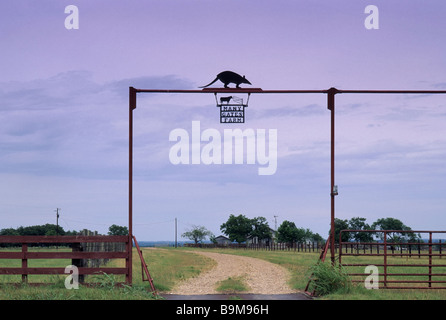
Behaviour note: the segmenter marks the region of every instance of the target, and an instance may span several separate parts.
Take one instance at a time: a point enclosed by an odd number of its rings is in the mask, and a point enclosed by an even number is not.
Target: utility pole
[[[175,218],[175,248],[177,248],[177,218]]]
[[[59,210],[61,210],[60,208],[56,208],[55,212],[56,210],[56,235],[58,235],[58,224],[59,214]]]
[[[56,208],[55,212],[56,210],[56,236],[58,236],[58,224],[59,214],[59,210],[61,210],[60,208]],[[58,249],[58,245],[56,243],[56,249]]]
[[[275,226],[275,231],[276,233],[274,237],[273,236],[274,240],[273,243],[277,238],[276,239],[277,235],[277,217],[279,216],[275,215],[274,214]]]

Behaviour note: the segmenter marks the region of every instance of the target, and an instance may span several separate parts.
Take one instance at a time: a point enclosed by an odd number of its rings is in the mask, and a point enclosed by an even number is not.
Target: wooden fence
[[[129,243],[129,236],[104,236],[99,235],[95,236],[0,236],[0,244],[13,244],[21,246],[21,251],[5,250],[0,251],[0,259],[14,259],[21,260],[21,267],[0,267],[0,274],[7,275],[22,275],[22,282],[28,282],[28,275],[40,275],[65,274],[65,267],[30,267],[28,262],[32,259],[71,259],[71,264],[78,267],[79,277],[80,283],[84,275],[98,274],[102,273],[113,274],[122,274],[126,275],[126,282],[131,282],[131,242]],[[84,265],[84,261],[99,259],[103,260],[112,259],[126,259],[125,267],[118,268],[96,267]],[[99,247],[91,247],[91,249],[84,250],[84,246],[88,247],[92,244],[98,243],[122,243],[125,250],[117,252],[113,251],[97,251]],[[28,247],[37,244],[60,246],[62,244],[67,244],[71,246],[72,251],[51,250],[41,249],[37,251],[29,251]]]
[[[279,243],[266,245],[264,244],[238,244],[234,243],[224,244],[193,244],[187,243],[183,246],[189,247],[212,248],[235,249],[257,250],[276,251],[284,251],[307,252],[320,252],[325,244],[317,242],[312,242],[310,243],[290,243],[292,244],[284,243]]]
[[[91,252],[125,252],[127,243],[123,242],[85,242],[79,244],[79,249],[76,251]],[[96,257],[91,259],[83,259],[77,263],[79,263],[78,267],[98,267],[107,263],[111,258],[104,258]],[[81,235],[86,236],[97,236],[99,235],[97,231],[91,231],[85,229],[81,231]]]

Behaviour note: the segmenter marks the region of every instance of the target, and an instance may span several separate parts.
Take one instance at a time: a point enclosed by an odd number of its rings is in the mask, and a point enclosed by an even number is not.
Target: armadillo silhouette
[[[240,86],[239,85],[243,83],[252,85],[251,84],[245,77],[231,71],[224,71],[220,73],[216,76],[216,77],[212,82],[205,86],[199,87],[200,88],[204,88],[209,86],[216,82],[218,80],[219,80],[223,83],[225,88],[228,88],[228,83],[232,83],[236,84],[236,88],[240,88]]]

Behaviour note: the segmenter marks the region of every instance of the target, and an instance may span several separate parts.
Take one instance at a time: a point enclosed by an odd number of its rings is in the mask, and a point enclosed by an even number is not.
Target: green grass
[[[228,278],[217,283],[217,287],[216,289],[217,291],[225,294],[234,293],[238,293],[249,290],[248,289],[248,287],[245,283],[244,276],[239,276],[241,277],[228,277]]]
[[[212,268],[215,264],[214,260],[205,257],[201,255],[194,254],[193,252],[177,249],[164,249],[142,248],[143,256],[148,266],[150,274],[153,279],[155,287],[160,291],[169,291],[179,282],[195,276],[204,271]],[[133,259],[133,279],[134,283],[142,283],[140,273],[141,267],[139,257],[135,251]]]

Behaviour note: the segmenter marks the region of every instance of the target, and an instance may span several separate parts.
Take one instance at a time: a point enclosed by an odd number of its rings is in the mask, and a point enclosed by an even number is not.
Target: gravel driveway
[[[215,289],[217,283],[222,280],[226,280],[229,277],[243,277],[250,290],[243,293],[260,294],[279,294],[296,293],[297,291],[290,288],[287,283],[290,278],[290,274],[288,270],[276,264],[271,263],[264,260],[248,257],[210,252],[195,252],[215,260],[217,264],[214,268],[195,277],[182,282],[171,291],[170,294],[181,295],[194,295],[215,294],[219,293]]]

